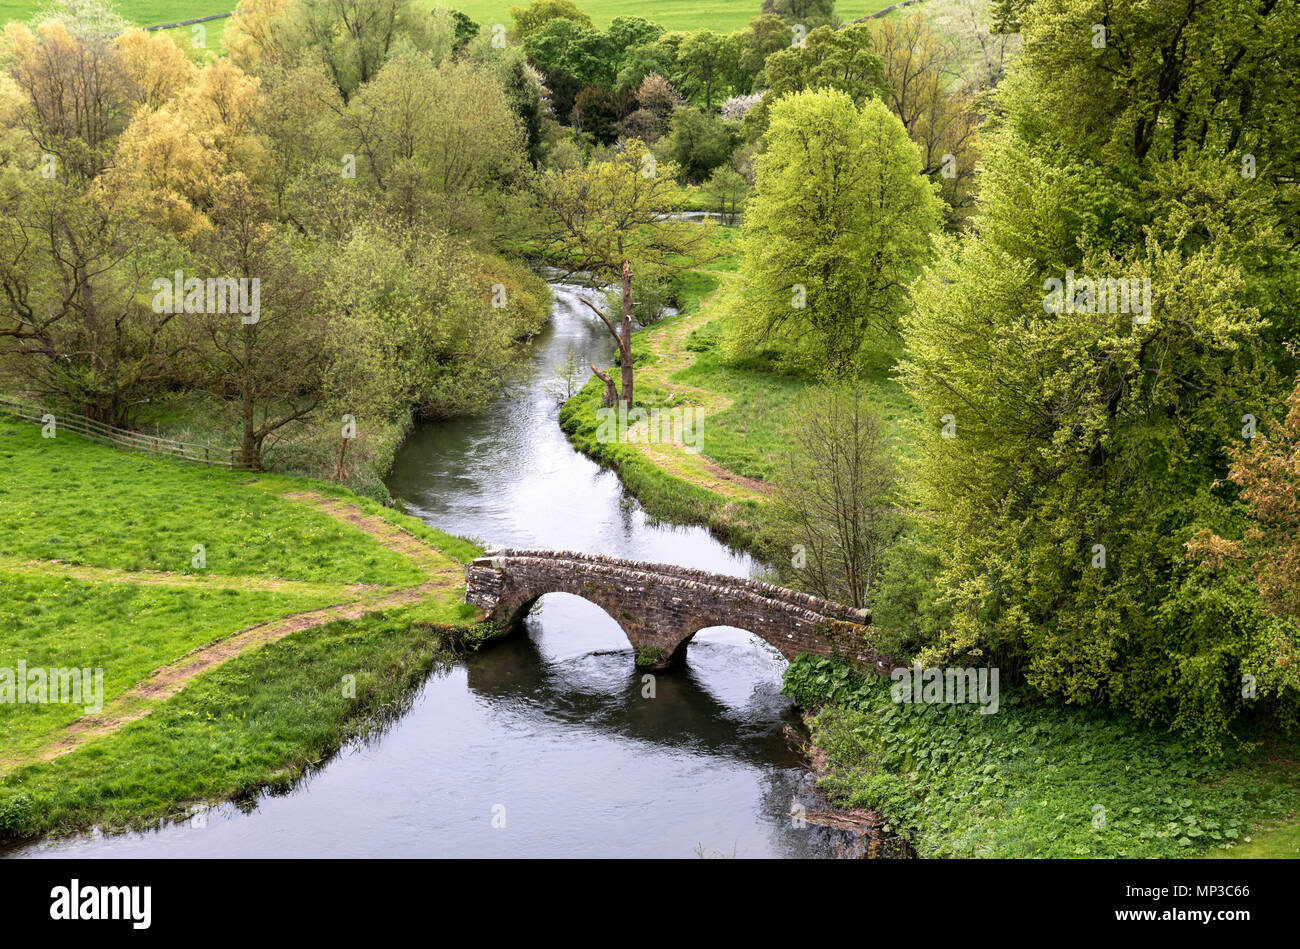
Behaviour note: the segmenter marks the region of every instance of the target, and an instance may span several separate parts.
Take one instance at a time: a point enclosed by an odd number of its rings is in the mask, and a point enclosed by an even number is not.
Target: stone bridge
[[[833,602],[765,583],[671,565],[655,564],[567,551],[504,549],[475,560],[466,567],[466,600],[484,610],[488,618],[508,631],[516,628],[540,596],[554,592],[571,593],[598,605],[618,623],[636,651],[637,665],[659,669],[681,662],[692,637],[701,629],[716,626],[738,627],[750,631],[778,649],[788,660],[803,652],[821,655],[840,655],[883,669],[887,663],[873,648],[875,637],[868,614]]]

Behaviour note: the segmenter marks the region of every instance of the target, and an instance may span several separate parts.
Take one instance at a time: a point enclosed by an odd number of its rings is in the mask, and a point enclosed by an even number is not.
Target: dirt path
[[[456,595],[465,578],[460,563],[432,545],[379,516],[367,514],[357,506],[314,492],[298,492],[284,495],[285,499],[315,506],[336,519],[359,529],[382,545],[409,558],[429,576],[428,581],[417,586],[387,591],[372,586],[311,584],[276,579],[155,573],[136,573],[47,562],[24,562],[24,566],[86,579],[186,586],[208,585],[304,592],[339,591],[342,601],[330,606],[260,623],[196,649],[159,669],[108,703],[98,714],[85,715],[68,725],[57,737],[31,752],[13,758],[0,753],[0,776],[29,763],[52,760],[147,716],[197,676],[249,650],[267,645],[295,633],[419,602],[428,597]]]
[[[735,400],[717,391],[671,381],[672,376],[693,364],[697,355],[685,348],[689,335],[715,318],[721,286],[704,299],[696,312],[645,332],[646,340],[658,357],[655,363],[638,370],[638,379],[666,389],[674,403],[695,408],[697,430],[707,442],[707,417],[728,410]],[[642,440],[632,445],[657,467],[692,484],[726,497],[741,500],[757,500],[771,493],[772,486],[766,482],[734,473],[699,453],[689,451],[676,430],[670,440],[648,441],[649,421],[637,424],[632,429]],[[708,270],[725,284],[736,278],[735,274]]]
[[[35,576],[49,576],[54,575],[93,582],[168,586],[182,588],[198,588],[209,587],[219,589],[249,590],[306,595],[336,595],[343,599],[353,599],[384,588],[378,585],[327,583],[224,574],[188,574],[164,571],[136,571],[72,564],[54,560],[28,560],[0,557],[0,569]]]

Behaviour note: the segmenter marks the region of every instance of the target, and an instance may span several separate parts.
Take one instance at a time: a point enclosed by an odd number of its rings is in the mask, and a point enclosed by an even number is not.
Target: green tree
[[[1291,318],[1277,306],[1294,276],[1292,188],[1269,168],[1295,145],[1290,132],[1268,118],[1292,106],[1295,86],[1281,77],[1296,52],[1265,39],[1294,29],[1297,12],[1274,3],[1155,5],[1124,0],[1108,7],[1104,44],[1093,8],[1076,0],[1038,0],[1024,12],[1024,55],[996,92],[998,121],[988,138],[978,211],[971,236],[950,242],[916,287],[905,333],[910,352],[901,377],[924,415],[924,502],[934,514],[943,566],[934,583],[952,621],[931,634],[924,662],[978,656],[1018,669],[1041,694],[1077,703],[1107,702],[1217,745],[1242,709],[1241,675],[1259,673],[1295,646],[1261,618],[1258,593],[1200,570],[1186,556],[1185,543],[1205,529],[1231,538],[1243,532],[1241,508],[1226,485],[1228,449],[1242,443],[1244,415],[1264,416],[1277,402],[1277,369],[1289,356],[1269,338]],[[1147,297],[1137,309],[1116,292],[1122,279]],[[1241,151],[1268,156],[1251,178]]]
[[[734,221],[749,191],[749,185],[743,176],[729,165],[724,164],[716,168],[702,189],[726,222],[730,223]]]
[[[570,273],[586,272],[595,281],[621,284],[621,317],[617,326],[597,305],[585,300],[619,344],[622,385],[619,399],[630,408],[634,402],[632,346],[633,275],[651,283],[707,258],[713,229],[673,219],[681,198],[674,164],[657,160],[640,140],[627,140],[610,160],[595,161],[584,167],[546,172],[537,184],[542,213],[542,227],[537,239],[551,258],[561,260]]]
[[[684,180],[691,183],[703,182],[714,169],[727,162],[739,141],[734,132],[719,116],[690,107],[679,109],[672,114],[669,133],[664,143],[665,153],[681,169]]]
[[[457,235],[491,236],[516,230],[515,216],[527,182],[528,167],[524,131],[497,77],[466,62],[452,61],[436,64],[420,54],[396,57],[350,102],[342,123],[346,134],[355,142],[358,166],[367,173],[365,180],[393,213],[410,221],[430,222]]]
[[[564,18],[555,18],[549,20],[530,34],[523,42],[523,48],[534,63],[543,70],[562,70],[572,75],[585,85],[611,86],[618,67],[615,50],[607,34]]]
[[[764,14],[751,20],[740,36],[740,53],[737,64],[740,74],[749,78],[750,82],[737,84],[738,91],[747,92],[757,88],[753,83],[764,74],[765,62],[770,53],[790,47],[794,43],[795,36],[790,25],[777,14]]]
[[[779,16],[789,23],[802,25],[810,30],[816,27],[839,25],[834,13],[835,0],[762,0],[761,13]]]
[[[689,79],[693,91],[703,94],[706,109],[711,109],[714,92],[719,90],[727,75],[734,71],[733,63],[738,58],[739,46],[730,38],[712,31],[702,29],[690,33],[683,38],[678,49],[678,65],[683,75]]]
[[[837,383],[809,391],[789,420],[790,444],[778,467],[772,516],[778,545],[793,555],[780,572],[793,584],[825,598],[861,609],[867,606],[886,552],[900,533],[901,517],[896,506],[897,478],[894,450],[880,415],[867,396],[850,383]]]
[[[391,53],[400,47],[429,50],[433,37],[433,21],[424,11],[413,9],[410,0],[291,0],[279,10],[267,9],[265,24],[252,12],[247,18],[250,29],[245,30],[242,17],[236,17],[233,49],[240,51],[235,57],[238,64],[251,70],[259,62],[277,62],[288,66],[318,61],[325,65],[345,99],[378,74]]]
[[[509,12],[515,26],[514,34],[521,43],[525,41],[549,22],[556,19],[565,19],[579,26],[592,29],[593,25],[589,16],[570,0],[534,0],[528,7],[511,7]]]
[[[897,118],[880,102],[868,99],[859,109],[843,91],[801,92],[776,101],[765,151],[756,161],[756,182],[745,212],[743,239],[745,253],[736,324],[727,345],[732,354],[776,343],[793,358],[803,358],[834,372],[849,372],[872,333],[881,342],[894,332],[905,301],[905,284],[927,256],[941,207],[930,182],[921,175],[920,158]]]
[[[803,46],[787,46],[768,55],[765,68],[766,90],[762,101],[746,115],[744,125],[748,140],[757,140],[766,128],[772,103],[784,95],[805,90],[828,88],[845,92],[859,106],[868,98],[883,98],[890,89],[881,57],[877,53],[871,25],[852,24],[838,31],[825,26],[813,30],[805,37]]]

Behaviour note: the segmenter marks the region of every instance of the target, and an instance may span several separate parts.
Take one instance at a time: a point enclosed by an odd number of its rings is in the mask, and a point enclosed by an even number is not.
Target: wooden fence
[[[241,449],[236,448],[221,448],[178,441],[133,431],[105,424],[81,415],[50,411],[35,404],[0,394],[0,409],[37,424],[44,424],[47,416],[53,416],[56,434],[59,429],[70,431],[90,439],[123,447],[232,470],[246,470],[250,467],[243,462]]]

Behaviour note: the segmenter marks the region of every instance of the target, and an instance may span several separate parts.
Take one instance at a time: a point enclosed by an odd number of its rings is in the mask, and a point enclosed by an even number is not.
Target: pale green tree
[[[765,151],[756,161],[756,182],[745,211],[743,244],[745,253],[740,294],[733,302],[737,318],[726,348],[733,354],[774,343],[791,357],[840,374],[851,370],[868,339],[884,342],[895,332],[906,300],[905,287],[927,256],[942,208],[932,185],[921,173],[920,157],[899,121],[882,103],[869,99],[859,108],[846,92],[806,91],[776,101]]]

